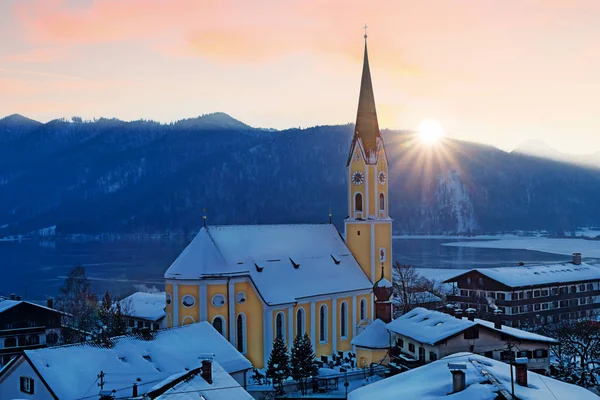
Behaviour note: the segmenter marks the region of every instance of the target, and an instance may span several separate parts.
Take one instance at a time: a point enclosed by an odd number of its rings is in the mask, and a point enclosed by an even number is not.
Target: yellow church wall
[[[352,339],[352,334],[353,330],[352,323],[352,297],[346,297],[337,299],[336,323],[337,329],[336,328],[337,342],[337,351],[349,351],[353,348],[350,343]],[[341,313],[342,305],[345,301],[347,308],[347,312],[346,325],[347,333],[346,337],[342,337],[342,323],[341,319],[342,311]]]
[[[199,321],[199,306],[200,300],[198,297],[199,290],[198,289],[198,285],[194,285],[178,284],[178,299],[174,300],[178,302],[179,325],[185,325]],[[183,297],[187,295],[192,295],[195,301],[193,307],[185,307],[182,302]]]
[[[294,337],[298,336],[298,334],[302,334],[307,333],[310,335],[310,326],[311,320],[310,307],[310,303],[301,303],[303,304],[298,304],[294,307],[293,312],[294,322],[293,320],[294,328]],[[298,332],[297,320],[296,316],[298,311],[301,307],[304,311],[304,321],[303,332]]]
[[[371,262],[370,258],[371,250],[371,227],[369,224],[361,223],[356,223],[346,222],[346,243],[359,264],[369,279],[371,279]]]
[[[245,356],[250,360],[254,367],[259,368],[263,368],[264,360],[263,354],[264,350],[263,329],[263,304],[250,282],[237,282],[234,286],[235,295],[240,292],[244,292],[246,296],[246,300],[243,304],[236,303],[235,307],[236,315],[243,312],[246,316],[247,350]]]
[[[384,263],[385,278],[392,282],[391,268],[392,258],[391,246],[392,226],[391,221],[388,223],[379,223],[375,225],[375,242],[376,246],[374,260],[376,268],[375,271],[375,281],[379,280],[381,276],[381,262],[379,256],[379,249],[383,247],[386,249],[386,260]]]
[[[173,327],[173,301],[170,305],[166,305],[165,311],[166,317],[166,327],[169,328]],[[173,285],[169,283],[168,282],[165,286],[165,288],[166,294],[170,294],[172,299],[173,299]]]
[[[212,300],[213,296],[217,294],[221,294],[229,301],[235,301],[235,299],[228,299],[227,298],[227,284],[223,283],[219,284],[208,284],[206,292],[207,292],[207,321],[212,324],[213,319],[217,316],[221,316],[224,320],[226,329],[226,334],[229,335],[229,328],[230,328],[228,323],[229,319],[228,310],[228,305],[227,303],[219,307],[213,305]]]
[[[316,325],[316,331],[315,345],[316,349],[315,354],[318,359],[321,355],[332,355],[332,300],[323,300],[315,303],[315,311],[317,314],[315,319]],[[322,305],[325,305],[327,308],[327,318],[326,341],[321,342],[320,339],[321,324],[320,321],[320,310]]]
[[[373,363],[377,363],[381,362],[383,365],[387,365],[389,360],[388,355],[388,349],[369,349],[357,347],[356,351],[357,365],[360,368],[367,368]]]

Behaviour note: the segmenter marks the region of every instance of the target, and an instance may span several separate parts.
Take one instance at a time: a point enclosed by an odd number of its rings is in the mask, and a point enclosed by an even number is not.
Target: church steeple
[[[360,138],[368,160],[371,159],[377,150],[377,139],[380,135],[378,123],[372,83],[369,65],[367,45],[367,36],[365,32],[364,57],[360,91],[354,137],[354,141]]]

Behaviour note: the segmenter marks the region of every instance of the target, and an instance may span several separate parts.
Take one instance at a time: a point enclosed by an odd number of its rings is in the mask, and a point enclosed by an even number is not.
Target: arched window
[[[327,309],[326,305],[322,305],[320,308],[320,328],[319,333],[320,341],[322,342],[326,342],[327,340]]]
[[[355,211],[363,212],[363,201],[362,194],[358,192],[355,195]]]
[[[245,332],[246,326],[245,321],[245,317],[242,313],[237,316],[236,326],[237,330],[237,349],[240,353],[244,353],[245,351]]]
[[[380,193],[379,198],[379,209],[382,211],[386,210],[385,209],[385,195],[382,193]]]
[[[364,298],[362,298],[360,302],[360,319],[361,321],[366,319],[366,299]]]
[[[182,321],[182,325],[186,325],[195,323],[196,322],[193,317],[189,316],[185,316]]]
[[[347,303],[342,301],[341,305],[340,324],[341,325],[340,330],[340,336],[342,337],[346,337],[348,336],[348,332],[347,321],[348,321],[347,314]]]
[[[276,316],[276,337],[282,338],[285,342],[285,327],[284,314],[280,311]]]
[[[304,323],[305,313],[303,308],[299,308],[297,311],[296,319],[297,318],[296,324],[296,328],[297,336],[302,336],[304,333]]]
[[[225,332],[224,328],[225,326],[223,317],[219,316],[218,316],[214,318],[212,324],[216,331],[217,330],[221,335],[225,336]]]

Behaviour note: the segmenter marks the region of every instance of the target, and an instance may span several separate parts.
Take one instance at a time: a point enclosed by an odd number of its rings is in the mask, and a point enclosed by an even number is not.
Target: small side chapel
[[[388,162],[379,128],[367,53],[367,37],[365,33],[364,58],[355,130],[347,162],[348,184],[348,216],[344,222],[344,236],[331,224],[249,225],[205,226],[166,271],[166,327],[179,326],[207,320],[258,368],[265,368],[275,337],[280,336],[290,349],[296,335],[308,333],[317,357],[343,351],[353,351],[351,340],[377,317],[388,323],[391,319],[390,290],[378,291],[377,286],[390,287],[392,255],[392,221],[388,214]],[[386,293],[387,298],[374,298],[374,285],[377,293]]]

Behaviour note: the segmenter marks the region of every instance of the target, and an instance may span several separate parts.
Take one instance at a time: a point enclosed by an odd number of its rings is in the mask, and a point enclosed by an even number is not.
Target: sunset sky
[[[363,49],[363,24],[368,24],[370,62],[381,128],[416,128],[423,119],[437,120],[451,137],[491,144],[508,151],[527,139],[536,138],[569,153],[587,153],[600,150],[600,0],[449,0],[389,1],[361,0],[327,1],[297,0],[250,1],[164,0],[0,0],[0,117],[16,112],[44,122],[59,117],[114,117],[126,120],[144,118],[167,122],[220,110],[253,126],[281,128],[355,122]]]

